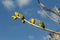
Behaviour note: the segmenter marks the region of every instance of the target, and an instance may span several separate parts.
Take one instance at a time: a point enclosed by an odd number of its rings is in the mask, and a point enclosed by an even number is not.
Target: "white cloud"
[[[6,8],[10,9],[15,7],[14,2],[11,0],[3,0],[2,3]]]
[[[57,23],[60,23],[60,17],[53,13],[51,13],[51,15],[47,14],[47,12],[42,9],[41,9],[36,12],[41,15],[42,17],[46,17],[46,16],[52,20]],[[57,8],[55,7],[54,10],[55,10],[55,8],[56,8],[57,11]],[[55,11],[56,12],[56,11]]]
[[[51,15],[56,21],[60,21],[60,17],[55,14],[51,13]],[[55,12],[59,14],[59,11],[57,7],[55,6],[53,9]]]
[[[59,14],[59,11],[57,6],[54,6],[53,10],[58,14]]]
[[[2,3],[6,8],[11,9],[15,7],[17,5],[15,5],[13,0],[3,0]],[[23,6],[28,5],[31,0],[15,0],[18,6],[22,8]]]
[[[52,17],[57,21],[59,21],[59,16],[56,15],[52,13],[51,16]]]
[[[28,36],[29,40],[34,40],[36,38],[32,35],[30,35]]]
[[[41,9],[42,10],[38,10],[37,13],[41,15],[42,17],[46,17],[46,15],[45,15],[47,12]]]
[[[24,6],[28,4],[30,4],[28,3],[32,0],[17,0],[17,2],[19,6],[20,7]]]
[[[48,36],[44,37],[44,40],[48,40],[52,37],[50,35],[46,35]]]
[[[44,37],[44,40],[60,40],[60,35],[54,34],[50,34],[52,35],[46,35],[48,36]]]
[[[33,10],[33,8],[29,8],[25,10],[24,13],[27,14],[31,13]]]

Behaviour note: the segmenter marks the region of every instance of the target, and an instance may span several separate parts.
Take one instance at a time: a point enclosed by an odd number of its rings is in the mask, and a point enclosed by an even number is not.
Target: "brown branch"
[[[43,28],[35,24],[31,24],[30,22],[25,19],[24,19],[27,23],[32,25],[40,29],[45,30],[49,32],[50,32],[60,35],[60,32],[57,32],[53,30],[47,28],[43,29]]]

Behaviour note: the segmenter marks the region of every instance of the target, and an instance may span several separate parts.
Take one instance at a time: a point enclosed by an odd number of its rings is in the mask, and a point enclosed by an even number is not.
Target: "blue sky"
[[[50,32],[45,31],[40,29],[35,28],[34,26],[30,25],[27,23],[23,24],[20,19],[18,19],[14,21],[11,19],[11,16],[14,15],[14,12],[17,11],[21,13],[25,16],[27,20],[30,20],[31,18],[35,18],[36,20],[43,20],[45,24],[46,27],[57,31],[60,31],[60,24],[58,24],[51,20],[46,16],[45,18],[45,16],[41,16],[41,12],[39,15],[38,11],[41,9],[38,5],[37,0],[27,0],[19,2],[21,1],[19,0],[0,0],[0,40],[44,40],[44,36],[45,38]],[[59,6],[60,3],[59,0],[39,0],[42,2],[48,7],[52,9],[53,9],[55,5],[58,5],[56,6],[60,8],[60,4]],[[21,4],[21,2],[22,2],[22,3]],[[38,22],[39,21],[37,21],[37,22]]]

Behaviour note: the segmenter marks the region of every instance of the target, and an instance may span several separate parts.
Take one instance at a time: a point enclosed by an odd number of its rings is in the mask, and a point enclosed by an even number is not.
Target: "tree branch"
[[[56,31],[46,28],[43,29],[43,28],[35,24],[31,24],[28,20],[24,19],[27,23],[36,27],[37,28],[48,31],[49,32],[54,33],[60,35],[60,32],[56,32]],[[18,18],[20,18],[19,16]]]

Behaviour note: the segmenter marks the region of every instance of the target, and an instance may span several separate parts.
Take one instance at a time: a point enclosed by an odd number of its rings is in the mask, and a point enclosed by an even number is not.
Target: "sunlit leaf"
[[[40,23],[38,25],[41,27],[45,28],[44,22],[41,20],[37,21]]]
[[[16,16],[12,16],[12,19],[15,20],[18,18]]]
[[[15,16],[18,17],[19,15],[19,13],[17,12],[15,12]]]
[[[35,24],[35,19],[32,18],[30,21],[32,24]]]

